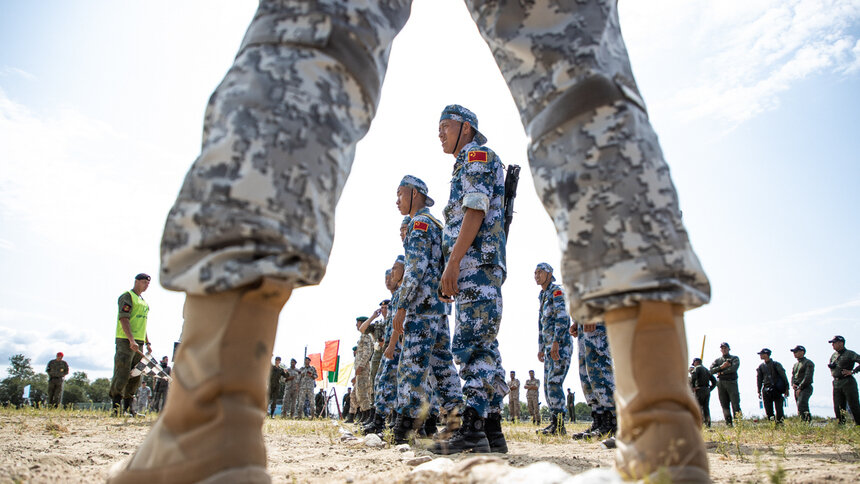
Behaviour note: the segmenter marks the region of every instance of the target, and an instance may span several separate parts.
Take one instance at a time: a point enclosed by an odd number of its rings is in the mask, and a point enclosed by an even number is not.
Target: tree
[[[31,383],[35,374],[30,363],[30,359],[21,354],[17,354],[10,357],[10,368],[8,369],[9,377],[0,381],[0,401],[5,402],[9,402],[14,405],[18,406],[23,403],[22,395],[24,387]]]
[[[93,402],[101,402],[105,403],[111,401],[109,396],[110,386],[110,379],[106,378],[98,378],[90,384],[88,393],[89,399]]]
[[[17,354],[10,357],[10,368],[7,370],[12,378],[18,378],[23,381],[29,381],[35,374],[35,373],[31,365],[31,359],[21,354]]]
[[[65,404],[86,403],[91,401],[89,397],[90,385],[87,374],[81,371],[75,371],[72,375],[66,382],[64,386],[63,397],[63,403]]]
[[[590,406],[583,402],[576,402],[574,409],[576,416],[577,420],[591,421],[592,419]]]

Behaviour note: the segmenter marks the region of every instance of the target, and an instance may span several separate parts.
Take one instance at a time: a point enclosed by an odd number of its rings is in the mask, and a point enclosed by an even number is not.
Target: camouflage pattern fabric
[[[465,406],[474,408],[482,418],[486,418],[488,413],[500,413],[503,406],[503,400],[508,391],[499,351],[497,337],[502,314],[502,300],[500,295],[495,299],[457,303],[456,322],[451,348],[455,363],[459,364],[459,377],[464,381],[462,389]],[[479,268],[471,279],[497,280],[500,289],[502,271],[497,267],[490,271]],[[466,271],[461,271],[460,284]],[[488,287],[493,285],[487,284],[481,287]]]
[[[356,376],[356,381],[353,394],[358,411],[364,411],[369,409],[372,404],[372,400],[371,395],[373,382],[371,378],[370,367],[370,361],[373,351],[373,337],[369,332],[365,332],[359,339],[355,362]]]
[[[566,399],[563,388],[564,381],[566,377],[570,366],[572,354],[572,339],[569,333],[570,319],[565,308],[564,291],[556,284],[550,283],[539,295],[539,348],[544,354],[544,388],[547,405],[551,411],[566,413]],[[558,342],[559,356],[559,361],[552,360],[551,355],[552,344]]]
[[[319,0],[314,2],[262,0],[232,66],[211,97],[206,113],[201,153],[190,170],[168,216],[161,245],[161,282],[166,288],[199,295],[253,284],[263,277],[277,277],[299,286],[318,283],[325,270],[334,237],[334,210],[352,164],[356,143],[366,134],[377,107],[392,40],[408,19],[411,0]],[[641,300],[669,301],[693,308],[709,301],[710,286],[683,228],[677,195],[633,77],[618,21],[616,0],[584,0],[575,2],[466,0],[466,4],[510,88],[529,139],[529,160],[538,194],[555,225],[564,254],[562,272],[571,314],[580,322],[597,322],[605,310],[634,305]]]
[[[375,383],[374,407],[377,415],[384,416],[388,416],[395,408],[397,404],[398,393],[397,386],[397,369],[400,359],[401,345],[398,340],[395,344],[394,356],[390,359],[383,355]]]
[[[527,390],[527,404],[529,413],[533,420],[540,420],[539,405],[539,394],[540,380],[535,378],[531,378],[526,381],[526,385],[530,386],[534,385],[538,388],[533,390],[531,389]]]
[[[305,412],[306,408],[306,403],[310,405],[311,413],[313,408],[314,400],[314,391],[315,381],[317,378],[316,368],[312,366],[308,366],[300,368],[299,388],[296,405],[296,413],[298,416],[307,415]]]
[[[610,411],[614,414],[615,407],[614,396],[615,385],[610,350],[605,325],[597,324],[596,329],[586,334],[581,323],[578,328],[579,373],[585,401],[593,410],[599,413]]]
[[[445,303],[438,298],[438,291],[444,263],[442,252],[442,224],[437,220],[432,215],[426,206],[417,211],[410,222],[408,234],[404,242],[405,248],[405,262],[403,279],[398,290],[398,309],[404,309],[408,314],[437,315],[445,314]]]
[[[509,399],[509,410],[511,417],[515,419],[519,419],[520,415],[520,406],[519,395],[520,383],[518,379],[514,378],[508,382],[509,390],[508,401]]]
[[[298,399],[300,375],[300,370],[297,368],[287,368],[285,372],[293,378],[286,381],[283,397],[281,415],[285,417],[288,415],[292,417],[296,415],[296,403]]]

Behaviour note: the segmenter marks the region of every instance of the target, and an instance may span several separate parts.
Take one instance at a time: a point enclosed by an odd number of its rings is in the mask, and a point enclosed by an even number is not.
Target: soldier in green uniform
[[[845,338],[838,335],[829,341],[832,345],[834,352],[830,359],[829,366],[833,379],[833,395],[834,411],[840,424],[844,424],[846,407],[850,409],[856,425],[860,426],[860,400],[858,400],[858,386],[853,374],[860,372],[860,355],[845,348]]]
[[[757,387],[759,399],[762,400],[763,404],[768,420],[774,419],[774,411],[777,424],[782,424],[784,419],[784,397],[789,395],[789,386],[787,377],[783,366],[778,362],[771,358],[772,351],[767,348],[763,348],[758,354],[763,362],[757,369]]]
[[[115,336],[115,349],[114,371],[111,383],[110,393],[114,415],[119,415],[121,403],[123,412],[128,411],[135,414],[131,404],[136,391],[140,383],[141,375],[134,377],[130,376],[131,371],[141,359],[143,355],[139,347],[145,343],[147,347],[147,353],[151,353],[151,347],[147,333],[147,319],[149,308],[148,303],[143,299],[142,294],[149,286],[151,277],[143,272],[135,276],[134,287],[121,295],[118,299],[118,315]]]
[[[703,422],[707,427],[711,428],[711,421],[709,407],[710,394],[717,384],[716,380],[707,369],[703,366],[701,358],[694,358],[690,370],[690,381],[692,389],[703,415]]]
[[[61,402],[63,387],[64,377],[69,374],[69,366],[63,359],[63,352],[58,352],[55,359],[50,361],[47,365],[46,372],[49,378],[48,387],[48,403],[50,406],[57,407],[63,402]]]
[[[799,415],[802,421],[811,422],[811,414],[809,408],[809,401],[813,391],[813,385],[814,363],[805,357],[806,350],[804,346],[798,345],[795,348],[791,349],[797,361],[793,367],[792,372],[792,387],[794,392]]]
[[[739,401],[738,378],[737,371],[739,367],[739,358],[730,354],[730,347],[728,343],[724,342],[719,346],[723,356],[716,359],[712,364],[710,368],[711,374],[716,375],[718,379],[718,395],[727,426],[733,427],[733,416],[741,414]]]
[[[274,418],[278,396],[282,395],[281,388],[281,378],[287,378],[289,375],[285,369],[281,367],[281,357],[277,355],[271,369],[269,380],[269,399],[270,403],[269,408],[269,416]],[[282,405],[286,404],[285,400]]]

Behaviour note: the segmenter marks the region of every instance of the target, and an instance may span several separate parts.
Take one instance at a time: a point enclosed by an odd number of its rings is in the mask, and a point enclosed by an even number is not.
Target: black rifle
[[[508,165],[505,181],[504,206],[504,231],[507,239],[509,232],[510,225],[512,221],[514,210],[514,200],[516,196],[517,188],[519,179],[520,167],[519,165]]]

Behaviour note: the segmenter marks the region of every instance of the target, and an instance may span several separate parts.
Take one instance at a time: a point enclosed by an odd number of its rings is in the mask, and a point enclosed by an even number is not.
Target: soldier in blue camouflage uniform
[[[563,385],[570,366],[572,353],[572,339],[569,333],[570,321],[565,305],[563,289],[554,283],[553,268],[547,263],[538,263],[534,275],[535,281],[542,289],[539,295],[539,344],[538,359],[544,363],[544,386],[547,405],[551,413],[550,424],[538,433],[565,435],[564,419],[566,412],[566,402]]]
[[[506,236],[503,228],[504,168],[498,156],[484,145],[488,139],[479,131],[477,117],[470,110],[458,105],[449,105],[443,109],[439,123],[439,138],[444,152],[455,157],[449,200],[444,210],[445,224],[442,241],[446,264],[441,283],[441,294],[449,301],[456,301],[456,321],[451,350],[460,368],[465,406],[461,428],[451,439],[436,446],[433,451],[444,454],[463,451],[486,452],[506,452],[507,448],[501,426],[501,412],[504,397],[508,392],[497,339],[502,313],[502,284],[506,276],[505,255]]]
[[[394,334],[403,334],[403,343],[397,375],[399,420],[394,432],[395,443],[405,443],[412,429],[422,425],[429,412],[430,402],[434,399],[431,393],[440,392],[441,407],[448,411],[461,405],[462,397],[459,380],[451,356],[449,331],[446,314],[450,311],[446,303],[439,299],[438,292],[443,269],[442,224],[428,210],[434,203],[423,180],[407,174],[401,181],[397,191],[397,206],[402,215],[410,215],[411,219],[405,244],[405,267],[403,281],[398,291],[398,305],[393,320]],[[431,386],[428,375],[432,370],[435,385]]]
[[[573,439],[582,439],[615,433],[617,425],[617,420],[614,396],[615,384],[610,348],[605,324],[601,323],[593,324],[575,324],[570,326],[570,334],[578,339],[578,352],[579,374],[585,400],[591,409],[592,421],[592,426],[586,430],[573,435]]]
[[[161,282],[167,289],[186,292],[184,338],[177,354],[172,398],[141,448],[111,475],[112,482],[151,482],[158,479],[199,480],[210,477],[267,479],[265,449],[260,424],[266,402],[266,375],[280,310],[295,287],[317,284],[323,276],[333,242],[335,206],[349,173],[357,142],[366,134],[376,110],[392,41],[409,17],[411,0],[261,0],[233,66],[211,97],[205,119],[202,148],[167,219],[162,244]],[[616,462],[626,477],[644,477],[664,465],[674,480],[707,481],[707,459],[699,428],[700,414],[686,384],[683,312],[709,302],[710,286],[683,227],[677,195],[633,76],[619,26],[616,0],[583,0],[574,2],[465,0],[508,85],[529,139],[529,161],[538,194],[556,227],[563,252],[562,274],[572,318],[579,322],[606,321],[614,355],[621,426]],[[203,417],[240,391],[245,401],[222,419]],[[504,274],[492,273],[485,278],[498,286]],[[235,446],[221,445],[225,434]]]

